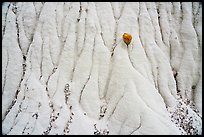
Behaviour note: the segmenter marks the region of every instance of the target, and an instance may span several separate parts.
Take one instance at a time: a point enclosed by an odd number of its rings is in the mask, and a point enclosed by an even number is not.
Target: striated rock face
[[[202,28],[202,3],[193,2],[153,3],[134,2],[120,3],[100,3],[73,2],[57,3],[32,2],[18,3],[12,2],[2,4],[2,134],[102,134],[106,135],[117,134],[202,134]],[[128,48],[121,38],[124,33],[132,34],[132,40]]]

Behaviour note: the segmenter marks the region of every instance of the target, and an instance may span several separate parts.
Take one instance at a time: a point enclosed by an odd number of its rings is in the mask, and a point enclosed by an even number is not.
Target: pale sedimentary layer
[[[194,2],[153,3],[133,2],[122,3],[118,2],[111,3],[105,2],[96,3],[88,2],[62,2],[56,3],[32,2],[18,3],[12,2],[2,4],[2,134],[202,134],[202,19],[202,3]],[[122,35],[126,32],[132,34],[132,41],[128,47],[122,40]]]

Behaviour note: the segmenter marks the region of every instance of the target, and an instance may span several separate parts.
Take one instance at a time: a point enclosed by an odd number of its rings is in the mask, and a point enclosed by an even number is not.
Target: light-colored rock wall
[[[124,3],[116,2],[112,3],[104,2],[96,3],[88,2],[61,2],[57,3],[45,2],[23,2],[2,4],[2,134],[202,134],[202,38],[202,3],[178,2],[159,3],[129,2]],[[130,33],[133,38],[128,48],[121,38],[125,32]]]

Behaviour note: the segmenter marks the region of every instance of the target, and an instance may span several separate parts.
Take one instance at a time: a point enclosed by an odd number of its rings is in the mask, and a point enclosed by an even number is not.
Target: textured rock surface
[[[202,28],[202,3],[179,2],[167,3],[130,3],[88,3],[84,2],[50,3],[39,2],[29,3],[3,3],[2,8],[2,128],[2,134],[202,134]],[[122,36],[125,32],[130,33],[133,38],[128,48],[122,40]]]

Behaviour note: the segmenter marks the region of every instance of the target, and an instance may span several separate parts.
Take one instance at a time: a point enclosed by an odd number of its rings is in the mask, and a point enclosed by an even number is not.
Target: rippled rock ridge
[[[148,135],[163,134],[167,135],[181,134],[193,135],[202,134],[202,3],[196,2],[127,2],[99,2],[61,2],[57,3],[47,2],[4,2],[2,6],[2,134],[10,135],[14,134],[55,135],[71,135],[84,134],[107,135],[117,134]],[[123,42],[123,33],[131,33],[132,39],[128,46]]]

